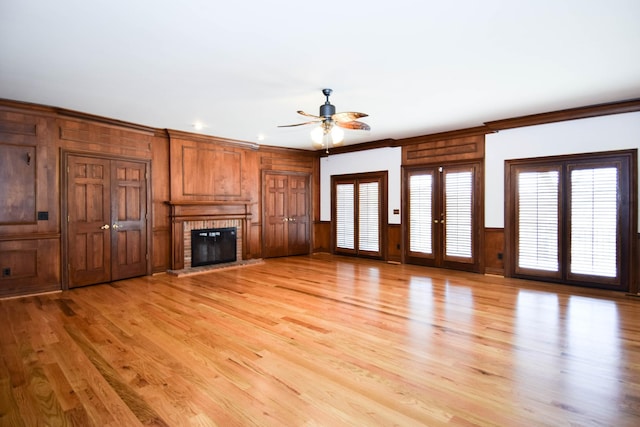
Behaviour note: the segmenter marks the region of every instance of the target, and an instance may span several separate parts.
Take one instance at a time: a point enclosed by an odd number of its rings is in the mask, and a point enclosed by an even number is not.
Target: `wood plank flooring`
[[[139,278],[52,294],[0,301],[0,426],[137,426],[631,426],[640,426],[640,299],[617,293],[351,258],[313,255],[269,260],[253,266],[179,278],[166,275]]]

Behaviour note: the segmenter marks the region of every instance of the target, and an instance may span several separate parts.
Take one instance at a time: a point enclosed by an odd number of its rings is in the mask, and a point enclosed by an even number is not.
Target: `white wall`
[[[504,228],[504,160],[538,157],[630,149],[640,149],[640,112],[634,112],[547,124],[506,130],[486,135],[485,160],[485,228]]]
[[[504,228],[504,160],[630,149],[640,149],[640,112],[634,112],[512,129],[486,135],[485,160],[485,228]],[[388,191],[389,224],[400,224],[402,215],[393,215],[393,209],[401,209],[401,147],[377,149],[329,156],[321,159],[320,166],[321,182],[320,212],[322,221],[331,221],[330,179],[331,175],[369,172],[385,170],[389,171]]]
[[[400,209],[401,191],[401,147],[389,147],[344,154],[330,155],[320,160],[320,220],[325,221],[331,221],[331,176],[336,175],[382,171],[388,171],[388,224],[400,224],[402,211],[397,215],[392,214],[394,209]]]

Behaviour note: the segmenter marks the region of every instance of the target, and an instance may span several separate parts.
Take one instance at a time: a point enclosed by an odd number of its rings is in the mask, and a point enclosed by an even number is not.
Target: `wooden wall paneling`
[[[268,148],[260,148],[261,158],[260,170],[268,170],[294,172],[301,172],[312,173],[317,166],[318,156],[315,152],[268,147]]]
[[[504,275],[504,257],[505,249],[504,245],[505,236],[503,228],[485,228],[484,232],[485,234],[485,251],[484,255],[485,261],[485,273],[502,276]]]
[[[0,211],[0,225],[35,224],[37,220],[36,205],[36,145],[14,145],[0,142],[0,193],[3,199],[3,207]]]
[[[245,149],[243,151],[242,194],[242,198],[251,201],[250,210],[250,221],[245,238],[246,245],[244,257],[249,258],[260,258],[262,245],[261,234],[261,183],[260,179],[261,174],[259,164],[260,153],[256,150]]]
[[[152,159],[151,166],[152,188],[152,246],[151,250],[152,254],[152,272],[158,272],[166,271],[171,266],[171,247],[169,213],[169,206],[165,203],[170,200],[169,154],[169,139],[166,132],[157,132],[153,139],[152,146]]]
[[[56,148],[52,142],[52,134],[53,122],[52,118],[20,113],[13,111],[5,111],[0,106],[0,235],[18,235],[29,234],[32,238],[34,233],[59,233],[59,194],[58,183],[59,169],[56,152]]]
[[[12,107],[0,106],[0,297],[51,291],[61,289],[60,264],[59,168],[57,158],[57,152],[53,139],[54,119],[48,111],[31,112],[18,110]]]
[[[169,136],[170,192],[172,201],[203,200],[238,200],[247,198],[247,180],[245,176],[247,172],[246,164],[248,160],[249,144],[231,143],[222,139],[168,130]]]
[[[387,253],[387,260],[394,262],[402,262],[402,226],[399,224],[388,224],[388,236],[387,240],[388,244]]]
[[[313,241],[312,252],[325,252],[330,253],[333,246],[331,242],[331,230],[332,230],[330,221],[316,221],[313,225]]]
[[[152,143],[155,131],[151,129],[147,131],[135,129],[127,129],[119,126],[62,118],[58,120],[60,146],[66,150],[70,151],[99,153],[148,160],[152,159]]]
[[[463,161],[483,159],[485,150],[485,134],[444,140],[434,140],[424,137],[418,137],[406,140],[408,145],[402,145],[402,166],[445,163],[455,161]]]
[[[212,197],[216,199],[221,198],[240,198],[242,194],[242,179],[243,169],[241,151],[217,147],[213,145],[209,146],[196,145],[197,146],[183,145],[181,154],[182,166],[182,195],[188,197]]]
[[[37,238],[29,238],[9,240],[0,239],[0,297],[12,296],[52,291],[61,290],[60,263],[60,251],[59,236],[55,235],[48,238],[41,236]]]

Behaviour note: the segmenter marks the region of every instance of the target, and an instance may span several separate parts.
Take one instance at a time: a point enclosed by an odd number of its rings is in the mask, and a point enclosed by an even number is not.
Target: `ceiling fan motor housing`
[[[324,104],[320,106],[320,113],[319,115],[324,118],[331,118],[332,115],[335,114],[336,110],[335,106],[327,102],[327,103]]]

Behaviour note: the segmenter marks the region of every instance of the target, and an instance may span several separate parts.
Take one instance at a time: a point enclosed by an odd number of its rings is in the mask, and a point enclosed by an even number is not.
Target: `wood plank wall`
[[[64,193],[61,166],[64,154],[73,153],[151,161],[151,219],[152,247],[149,273],[165,271],[170,267],[171,239],[168,200],[250,200],[252,204],[252,221],[249,239],[250,257],[261,258],[261,187],[260,178],[262,170],[303,171],[312,175],[314,201],[319,199],[319,157],[315,152],[267,147],[219,138],[162,129],[157,129],[57,108],[0,99],[0,190],[3,201],[0,211],[0,297],[60,290],[64,287],[62,243],[64,239],[63,206]],[[314,202],[313,224],[319,220],[318,202]]]

